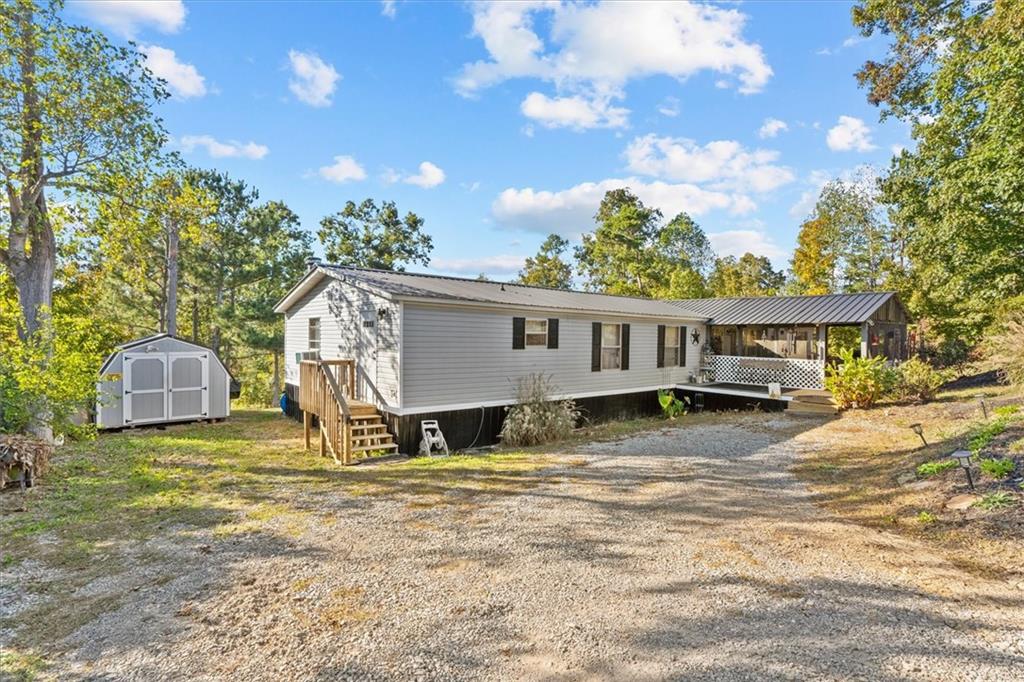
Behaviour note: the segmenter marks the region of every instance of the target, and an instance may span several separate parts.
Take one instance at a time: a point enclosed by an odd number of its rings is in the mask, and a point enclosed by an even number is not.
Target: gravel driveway
[[[572,449],[525,490],[459,499],[458,490],[440,505],[408,499],[336,494],[296,502],[315,508],[323,522],[302,533],[253,534],[221,538],[173,529],[138,551],[165,555],[160,569],[124,573],[121,582],[94,587],[132,593],[127,603],[91,622],[62,644],[69,650],[50,673],[63,679],[592,679],[733,679],[994,680],[1024,679],[1024,586],[976,579],[910,539],[837,521],[819,509],[787,470],[802,446],[792,437],[817,425],[814,420],[768,415],[686,418],[673,428]]]

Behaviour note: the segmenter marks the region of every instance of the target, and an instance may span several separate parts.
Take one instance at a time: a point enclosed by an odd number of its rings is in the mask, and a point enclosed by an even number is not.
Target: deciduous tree
[[[708,280],[708,291],[715,297],[764,296],[777,294],[785,282],[784,273],[774,270],[769,259],[763,256],[755,256],[749,252],[737,259],[731,256],[716,259],[713,270]]]

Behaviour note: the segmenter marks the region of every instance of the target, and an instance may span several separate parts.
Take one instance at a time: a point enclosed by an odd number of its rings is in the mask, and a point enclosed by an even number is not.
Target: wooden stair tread
[[[352,452],[362,452],[382,450],[397,450],[398,446],[397,444],[392,442],[388,444],[382,444],[363,446],[352,446]]]

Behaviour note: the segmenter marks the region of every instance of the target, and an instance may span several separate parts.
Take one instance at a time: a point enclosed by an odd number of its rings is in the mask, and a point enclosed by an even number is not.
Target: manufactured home
[[[292,415],[312,410],[310,402],[334,391],[340,403],[339,418],[350,428],[340,446],[349,454],[380,449],[416,453],[422,420],[437,420],[452,449],[495,443],[507,407],[515,403],[518,382],[536,372],[548,375],[559,393],[552,398],[573,398],[589,418],[597,420],[657,413],[657,389],[672,389],[701,395],[761,399],[779,404],[806,402],[809,395],[822,393],[828,327],[853,325],[864,330],[863,354],[876,354],[888,350],[896,360],[905,350],[905,314],[892,293],[686,301],[663,301],[431,275],[352,268],[316,263],[274,309],[285,316],[286,402]],[[781,392],[767,392],[772,384],[780,384]]]
[[[134,340],[120,346],[106,358],[99,371],[95,419],[98,429],[110,429],[181,422],[224,419],[230,415],[230,400],[235,389],[235,383],[229,371],[211,349],[162,333]]]

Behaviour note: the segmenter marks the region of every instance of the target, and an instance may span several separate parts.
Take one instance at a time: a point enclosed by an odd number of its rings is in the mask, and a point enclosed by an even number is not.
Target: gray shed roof
[[[284,312],[320,279],[317,272],[397,298],[418,298],[452,302],[498,304],[519,307],[530,307],[677,319],[704,320],[706,316],[688,312],[685,307],[669,301],[574,291],[427,274],[408,273],[321,264],[307,275],[274,309],[278,312]]]
[[[866,292],[864,293],[817,295],[811,296],[774,296],[708,299],[689,299],[672,301],[681,308],[709,318],[712,324],[723,325],[744,324],[859,324],[864,322],[878,309],[895,296],[894,292]]]

